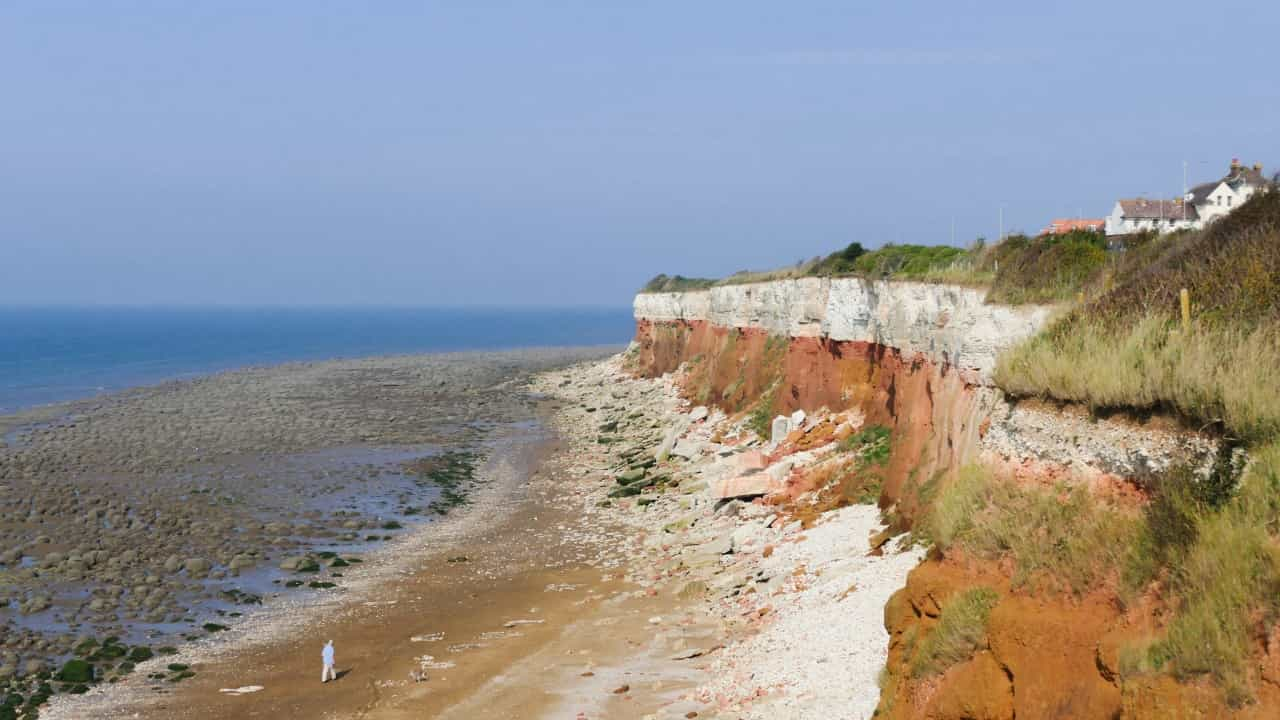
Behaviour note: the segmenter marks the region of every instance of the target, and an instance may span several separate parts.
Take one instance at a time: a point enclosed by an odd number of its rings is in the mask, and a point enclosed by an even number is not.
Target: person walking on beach
[[[335,661],[334,656],[334,648],[332,640],[328,640],[325,645],[322,651],[323,668],[322,671],[322,683],[327,682],[330,678],[336,680],[337,678],[334,666]]]

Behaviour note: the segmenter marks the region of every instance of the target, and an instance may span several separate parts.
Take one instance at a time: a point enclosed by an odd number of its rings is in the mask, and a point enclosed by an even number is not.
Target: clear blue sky
[[[11,0],[0,5],[0,304],[94,303],[389,304],[627,304],[634,288],[659,271],[706,276],[787,264],[849,243],[948,243],[953,217],[958,241],[997,233],[997,208],[1005,205],[1006,228],[1036,230],[1054,216],[1104,215],[1118,195],[1177,193],[1186,159],[1194,181],[1220,176],[1231,157],[1280,164],[1280,86],[1275,76],[1280,3],[1082,2],[938,2],[482,2],[233,2]]]

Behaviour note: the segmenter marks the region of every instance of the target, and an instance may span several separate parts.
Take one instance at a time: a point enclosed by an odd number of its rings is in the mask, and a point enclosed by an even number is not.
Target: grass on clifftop
[[[683,292],[708,288],[717,284],[717,280],[702,278],[688,278],[680,275],[668,276],[664,274],[659,274],[646,283],[640,291],[644,293]]]
[[[1099,233],[1076,231],[1069,234],[1034,237],[1013,234],[997,245],[988,246],[980,239],[967,249],[944,245],[887,244],[877,250],[868,250],[856,242],[827,256],[799,262],[790,267],[768,271],[742,271],[718,280],[659,275],[647,283],[640,292],[670,292],[706,289],[719,286],[811,277],[855,277],[873,280],[904,280],[982,286],[991,286],[989,301],[1011,304],[1055,302],[1074,298],[1083,287],[1101,284],[1100,276],[1112,271],[1117,262],[1107,256],[1105,237]]]
[[[1075,309],[1038,336],[998,358],[995,381],[1008,392],[1083,403],[1095,409],[1124,408],[1173,410],[1194,423],[1216,425],[1237,438],[1258,443],[1280,436],[1280,395],[1263,391],[1280,372],[1280,206],[1280,192],[1261,193],[1203,231],[1154,240],[1118,268],[1114,287]],[[1180,327],[1179,289],[1189,289],[1192,322],[1188,333]]]

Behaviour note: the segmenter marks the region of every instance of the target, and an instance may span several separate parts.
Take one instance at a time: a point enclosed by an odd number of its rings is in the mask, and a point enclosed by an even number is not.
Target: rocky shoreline
[[[634,377],[621,356],[605,362],[542,375],[534,386],[566,403],[554,423],[571,445],[565,473],[577,478],[572,487],[559,487],[558,496],[580,514],[584,526],[623,524],[621,555],[599,565],[619,568],[632,588],[612,601],[668,600],[668,616],[647,617],[649,644],[632,649],[613,670],[593,665],[588,673],[624,679],[637,658],[662,658],[666,663],[644,662],[644,677],[595,694],[568,691],[559,716],[585,718],[870,718],[879,698],[878,677],[889,647],[882,608],[924,554],[889,537],[873,499],[815,514],[811,508],[836,481],[830,470],[860,461],[845,440],[863,429],[859,418],[822,415],[804,418],[778,444],[763,442],[744,426],[749,420],[684,402],[673,375],[651,380]]]
[[[121,680],[139,665],[161,686],[192,676],[186,662],[144,663],[149,657],[176,654],[186,645],[232,634],[262,606],[320,601],[371,574],[363,561],[396,552],[398,538],[447,514],[479,489],[476,471],[496,444],[515,434],[527,434],[536,402],[520,389],[533,371],[604,353],[597,348],[364,359],[249,369],[136,390],[5,418],[6,443],[0,449],[0,597],[6,604],[0,629],[0,679],[10,690],[6,708],[29,714],[53,692],[83,693],[95,682]]]
[[[869,488],[849,491],[849,482],[875,482],[878,445],[859,439],[879,436],[853,413],[824,414],[788,420],[786,436],[769,444],[746,428],[751,419],[693,406],[682,397],[675,377],[640,379],[621,356],[541,372],[504,389],[507,413],[469,446],[482,449],[473,504],[368,553],[360,567],[333,590],[281,594],[213,640],[183,645],[178,655],[150,660],[112,688],[56,697],[42,717],[166,717],[178,707],[191,719],[256,715],[393,718],[412,712],[434,717],[737,718],[870,718],[879,696],[877,679],[888,649],[882,608],[922,555],[888,533]],[[359,691],[317,697],[297,639],[301,630],[338,638],[344,657],[357,657]],[[538,444],[536,426],[520,423],[525,402],[553,437],[551,449],[527,467],[511,459]],[[448,614],[445,592],[459,596],[459,614]],[[484,608],[511,592],[498,614]],[[176,672],[197,675],[177,684],[166,680]]]

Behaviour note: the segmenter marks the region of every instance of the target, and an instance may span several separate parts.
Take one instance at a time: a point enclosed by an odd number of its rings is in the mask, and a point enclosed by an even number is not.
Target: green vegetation
[[[971,658],[975,652],[987,647],[987,625],[990,613],[999,601],[999,594],[989,587],[976,587],[965,590],[949,600],[943,606],[937,625],[916,646],[911,659],[911,674],[917,678],[938,674],[953,666]]]
[[[971,465],[939,493],[919,533],[935,542],[942,553],[955,548],[972,557],[1013,564],[1014,582],[1038,592],[1070,591],[1080,594],[1119,579],[1122,599],[1129,600],[1154,591],[1172,612],[1163,634],[1121,651],[1122,676],[1164,671],[1183,681],[1208,676],[1235,706],[1250,701],[1250,659],[1258,627],[1271,627],[1280,617],[1280,443],[1255,451],[1253,461],[1235,487],[1231,451],[1224,452],[1216,468],[1207,476],[1182,467],[1165,474],[1141,515],[1109,507],[1080,488],[1028,489]]]
[[[890,279],[991,286],[989,301],[1011,304],[1055,302],[1076,298],[1082,288],[1105,285],[1104,278],[1112,276],[1119,261],[1108,258],[1106,238],[1100,233],[1075,231],[1066,234],[1035,237],[1014,234],[991,248],[980,238],[967,249],[944,245],[935,246],[887,244],[876,250],[867,250],[857,241],[828,256],[800,262],[788,268],[761,272],[741,271],[721,280],[659,275],[645,285],[640,292],[668,292],[704,289],[718,286],[810,277],[860,277],[873,280]]]
[[[983,255],[982,266],[992,268],[992,278],[988,301],[1007,304],[1048,303],[1071,299],[1108,267],[1106,237],[1101,233],[1077,230],[1058,235],[1048,235],[1032,238],[1022,235],[1012,235]]]
[[[772,421],[775,416],[774,407],[777,391],[777,384],[760,395],[748,416],[747,425],[761,438],[766,440],[770,439]]]
[[[406,465],[406,471],[418,477],[414,482],[422,488],[432,484],[440,489],[440,497],[432,501],[426,509],[438,515],[446,515],[450,509],[467,503],[466,491],[477,482],[475,471],[481,456],[475,453],[457,450],[451,450],[439,455],[421,459]],[[390,520],[381,527],[385,530],[401,529],[401,524]],[[376,535],[369,538],[376,539]],[[388,539],[392,536],[383,536]]]
[[[881,425],[872,425],[863,428],[847,438],[840,443],[840,449],[846,452],[854,452],[859,454],[859,464],[863,467],[874,465],[881,466],[888,464],[891,452],[890,429]]]
[[[1280,617],[1280,456],[1280,445],[1272,444],[1256,452],[1253,463],[1241,479],[1238,491],[1226,498],[1199,490],[1200,478],[1173,478],[1170,490],[1161,490],[1161,495],[1171,495],[1173,500],[1157,500],[1147,509],[1147,526],[1140,542],[1134,546],[1129,582],[1144,582],[1163,577],[1168,586],[1169,603],[1177,609],[1164,636],[1142,646],[1127,648],[1121,670],[1129,675],[1166,670],[1182,681],[1208,675],[1221,687],[1227,700],[1237,706],[1253,698],[1249,683],[1250,656],[1256,626],[1271,627]]]
[[[708,288],[717,284],[717,280],[700,278],[687,278],[679,275],[671,276],[660,274],[652,279],[642,288],[641,292],[651,293],[668,292],[681,292]]]
[[[879,249],[862,254],[853,263],[855,274],[874,279],[886,278],[905,279],[924,279],[951,266],[958,260],[966,256],[966,251],[956,247],[946,246],[896,245],[889,244]]]
[[[842,505],[848,502],[859,504],[874,504],[879,501],[884,483],[884,469],[889,463],[892,451],[891,430],[878,424],[865,427],[841,441],[838,446],[841,451],[855,456],[850,460],[841,460],[836,468],[831,479],[832,486],[838,488],[837,504]]]
[[[857,262],[867,252],[860,243],[855,242],[850,244],[845,248],[830,255],[814,264],[811,269],[810,274],[820,276],[836,276],[853,274],[858,271]]]
[[[1280,192],[1262,193],[1202,231],[1153,241],[1117,267],[1113,288],[1068,313],[1045,332],[999,358],[995,381],[1008,392],[1084,403],[1097,410],[1123,408],[1172,410],[1197,424],[1214,424],[1240,440],[1257,444],[1280,436],[1280,396],[1257,390],[1268,386],[1280,368],[1280,251]],[[1179,290],[1187,287],[1192,305],[1190,330],[1180,327]]]
[[[1101,323],[1078,321],[1056,327],[1000,356],[994,376],[998,385],[1014,395],[1045,397],[1082,403],[1097,411],[1119,408],[1172,410],[1197,424],[1214,424],[1245,442],[1263,441],[1280,433],[1280,395],[1257,391],[1280,374],[1280,334],[1271,326],[1251,328],[1194,325],[1191,334],[1181,334],[1172,318],[1157,314],[1142,317],[1129,326],[1113,329]]]
[[[90,663],[84,660],[73,659],[66,661],[58,672],[54,675],[54,679],[60,682],[75,683],[82,683],[93,682],[95,677],[94,666]]]

